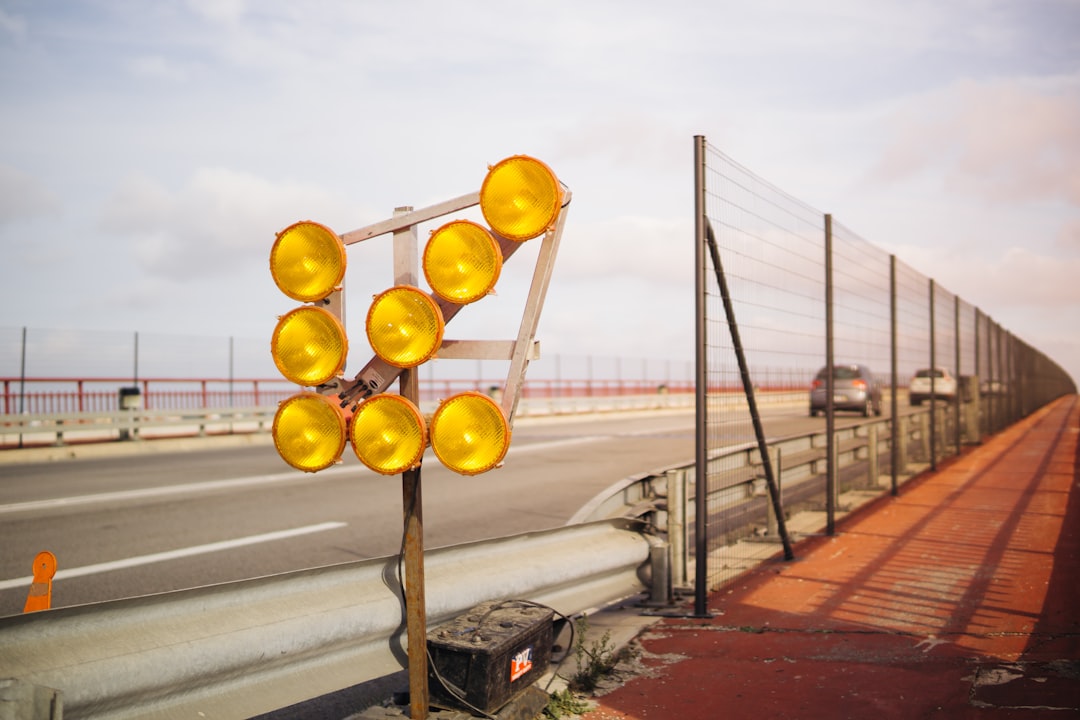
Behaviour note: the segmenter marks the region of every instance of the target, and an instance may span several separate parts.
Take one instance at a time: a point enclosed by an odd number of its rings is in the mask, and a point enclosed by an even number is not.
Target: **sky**
[[[512,154],[531,154],[549,165],[574,194],[538,333],[544,353],[690,361],[693,357],[693,137],[698,134],[741,165],[959,295],[1080,379],[1080,0],[948,0],[562,1],[542,3],[328,0],[0,0],[0,328],[73,328],[268,339],[277,317],[294,306],[269,279],[268,254],[276,233],[297,220],[313,219],[343,233],[387,218],[400,206],[423,207],[478,190],[488,166]],[[535,255],[535,244],[508,261],[494,299],[456,318],[446,337],[513,337]],[[392,284],[389,244],[375,239],[349,248],[346,313],[350,339],[362,335],[367,298]]]

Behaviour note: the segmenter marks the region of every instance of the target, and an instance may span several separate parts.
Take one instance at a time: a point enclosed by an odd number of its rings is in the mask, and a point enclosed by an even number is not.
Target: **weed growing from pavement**
[[[571,690],[567,688],[562,690],[551,693],[548,703],[543,712],[543,717],[552,720],[560,720],[561,718],[578,716],[590,709],[591,704],[577,695]]]

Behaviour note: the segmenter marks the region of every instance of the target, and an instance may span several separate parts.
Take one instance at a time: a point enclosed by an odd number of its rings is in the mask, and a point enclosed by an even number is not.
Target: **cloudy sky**
[[[268,338],[277,316],[292,306],[268,278],[267,257],[275,233],[296,220],[315,219],[342,233],[383,219],[401,204],[421,207],[477,190],[489,163],[519,152],[546,160],[574,195],[540,330],[545,353],[687,360],[692,359],[692,137],[698,134],[742,165],[958,294],[1080,378],[1080,0],[596,1],[532,3],[330,0],[0,0],[0,328],[72,328]],[[349,336],[361,336],[367,296],[390,285],[388,248],[373,241],[349,249]],[[483,332],[520,315],[514,288],[524,284],[532,264],[515,256],[500,281],[498,303],[448,329],[448,338]]]

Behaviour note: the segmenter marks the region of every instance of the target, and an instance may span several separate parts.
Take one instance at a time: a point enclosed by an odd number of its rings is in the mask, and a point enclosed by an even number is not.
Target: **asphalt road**
[[[347,450],[344,464],[313,475],[289,469],[269,444],[238,449],[199,450],[173,454],[150,453],[46,463],[0,465],[0,615],[19,614],[25,603],[34,556],[45,549],[58,557],[52,607],[61,607],[218,583],[398,553],[401,541],[402,501],[400,476],[386,477],[369,472]],[[525,419],[515,425],[512,445],[503,468],[469,478],[447,471],[432,456],[425,459],[422,478],[425,546],[431,548],[564,525],[591,498],[627,476],[691,462],[694,455],[693,411],[666,411],[614,415]],[[763,409],[767,434],[782,435],[824,426],[824,419],[809,419],[802,408]],[[749,422],[742,413],[729,440],[748,441]]]

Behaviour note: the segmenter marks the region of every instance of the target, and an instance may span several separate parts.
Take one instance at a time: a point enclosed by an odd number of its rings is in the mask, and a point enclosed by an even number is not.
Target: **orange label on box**
[[[519,652],[511,659],[510,676],[510,681],[514,682],[533,668],[532,651],[531,646]]]

